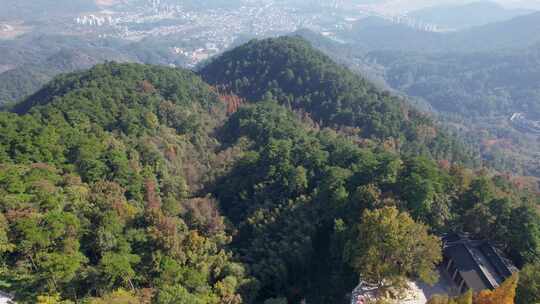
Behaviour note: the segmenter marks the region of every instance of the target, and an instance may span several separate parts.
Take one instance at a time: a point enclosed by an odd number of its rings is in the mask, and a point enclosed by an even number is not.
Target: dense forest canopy
[[[179,56],[169,50],[172,46],[185,45],[181,37],[153,38],[148,38],[137,41],[127,41],[116,38],[100,38],[36,32],[31,32],[12,39],[0,40],[0,51],[3,55],[0,59],[0,104],[18,102],[37,91],[56,76],[62,73],[66,73],[89,68],[96,64],[108,61],[145,63],[149,64],[182,66],[187,58]]]
[[[367,58],[385,67],[385,78],[392,87],[404,92],[411,96],[420,97],[430,101],[431,105],[438,111],[445,113],[453,113],[469,117],[508,115],[514,112],[525,112],[532,117],[540,117],[540,91],[537,86],[537,80],[540,76],[540,70],[537,64],[540,60],[540,44],[526,49],[518,51],[492,52],[482,52],[466,54],[452,53],[445,53],[434,55],[393,51],[380,51],[368,53]]]
[[[350,43],[339,43],[321,35],[307,30],[296,32],[334,59],[350,67],[380,87],[407,96],[407,101],[424,111],[434,113],[440,123],[466,141],[469,148],[476,150],[475,154],[480,155],[487,165],[500,171],[507,171],[520,176],[526,176],[533,181],[540,176],[540,144],[538,134],[516,124],[511,119],[513,114],[521,112],[529,121],[537,121],[539,117],[540,96],[536,85],[539,76],[538,67],[539,43],[525,49],[498,50],[492,49],[480,52],[452,52],[448,50],[438,53],[431,53],[427,51],[377,50],[366,52]]]
[[[406,279],[433,280],[433,267],[440,258],[440,233],[461,230],[492,241],[520,267],[526,265],[526,278],[518,288],[521,303],[537,298],[535,271],[540,253],[540,218],[538,212],[538,197],[515,187],[507,178],[463,166],[474,163],[454,140],[429,119],[336,64],[296,37],[251,42],[226,54],[202,70],[203,78],[186,70],[133,64],[106,63],[85,71],[60,76],[8,112],[0,112],[0,288],[13,293],[18,303],[194,303],[198,304],[281,303],[344,303],[366,269],[354,261],[365,261],[370,270],[379,267],[400,270],[389,273],[398,283]],[[419,236],[406,245],[426,244],[431,250],[429,261],[418,264],[419,255],[405,257],[399,253],[389,261],[363,255],[364,234],[357,233],[373,227],[366,235],[391,234],[387,221],[400,221],[402,230]],[[373,250],[385,249],[384,244],[373,243]],[[408,251],[398,244],[396,253]]]
[[[286,107],[305,113],[321,126],[347,129],[350,133],[365,138],[389,140],[397,149],[405,152],[429,154],[435,158],[462,161],[470,161],[471,156],[466,154],[465,148],[444,133],[440,133],[432,120],[389,93],[381,91],[365,79],[344,67],[337,64],[321,52],[316,50],[306,41],[299,37],[283,37],[275,39],[254,40],[222,55],[202,68],[201,75],[211,84],[221,87],[249,100],[255,101],[267,98],[274,99]]]

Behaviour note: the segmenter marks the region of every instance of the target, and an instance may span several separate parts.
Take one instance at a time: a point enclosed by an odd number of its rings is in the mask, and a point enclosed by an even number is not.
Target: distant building
[[[515,127],[523,131],[538,134],[540,134],[540,121],[529,120],[524,113],[515,113],[511,116],[510,120],[514,126]]]
[[[495,289],[518,269],[511,262],[503,257],[488,241],[471,239],[468,235],[449,234],[442,237],[443,243],[443,261],[437,269],[440,275],[439,281],[434,285],[430,285],[417,281],[408,281],[409,287],[406,295],[398,302],[402,304],[424,303],[436,294],[445,294],[456,296],[471,289],[475,292]],[[351,304],[366,304],[386,297],[386,294],[382,294],[377,286],[362,281],[351,293]]]
[[[488,289],[494,289],[514,273],[518,270],[494,248],[488,241],[482,240],[472,240],[467,235],[449,234],[443,238],[443,268],[447,273],[455,284],[460,292],[465,292],[471,288],[475,292]]]

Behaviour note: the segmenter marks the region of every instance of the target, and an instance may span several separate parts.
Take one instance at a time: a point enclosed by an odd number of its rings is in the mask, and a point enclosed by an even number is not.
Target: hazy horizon
[[[389,13],[405,13],[429,7],[444,6],[454,6],[463,5],[480,2],[491,2],[496,3],[508,9],[527,9],[540,10],[540,0],[436,0],[438,1],[430,0],[368,0],[354,1],[351,2],[371,7],[377,10]]]
[[[320,4],[329,4],[334,1],[350,8],[358,7],[357,8],[378,13],[393,15],[406,14],[418,10],[431,7],[450,6],[456,6],[479,2],[491,2],[496,3],[508,9],[523,9],[540,10],[540,0],[280,0],[261,0],[255,1],[239,0],[235,1],[211,0],[196,1],[188,0],[161,0],[161,2],[184,4],[188,4],[196,2],[200,5],[219,6],[227,4],[232,6],[246,4],[250,6],[254,6],[272,3],[287,6],[306,5],[310,6],[315,3]],[[38,11],[42,13],[53,13],[58,8],[63,8],[64,12],[68,7],[73,13],[79,10],[106,9],[116,4],[127,3],[134,3],[138,0],[89,0],[67,1],[43,0],[39,1],[21,0],[0,0],[0,7],[3,7],[7,16],[22,14],[29,12]]]

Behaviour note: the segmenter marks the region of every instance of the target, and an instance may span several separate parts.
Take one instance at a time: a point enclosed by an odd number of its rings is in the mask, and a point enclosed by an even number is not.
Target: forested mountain
[[[321,52],[316,50],[306,41],[298,37],[284,37],[251,42],[225,53],[216,60],[201,69],[201,73],[206,81],[249,100],[275,99],[289,108],[306,113],[322,127],[344,128],[360,137],[387,140],[398,150],[408,153],[427,153],[439,159],[464,159],[456,142],[439,132],[433,122],[427,117],[412,108],[404,101],[392,96],[387,92],[382,92],[364,78],[337,64]]]
[[[511,179],[466,169],[458,162],[436,161],[453,153],[450,138],[432,124],[430,119],[406,107],[400,101],[339,66],[298,38],[282,38],[251,42],[225,54],[202,70],[203,77],[215,84],[212,88],[191,71],[142,65],[109,63],[81,72],[60,76],[13,108],[13,112],[0,112],[0,281],[3,290],[12,292],[19,303],[188,303],[204,304],[275,303],[348,303],[348,295],[361,276],[378,283],[389,282],[397,289],[406,278],[434,281],[433,268],[440,259],[440,240],[434,235],[449,231],[467,231],[478,237],[489,239],[521,266],[535,269],[540,249],[540,219],[538,213],[538,197],[517,188]],[[522,299],[536,298],[532,287],[539,280],[531,274],[519,288]],[[389,139],[401,139],[403,147],[430,145],[428,149],[398,149]],[[391,249],[376,240],[393,238]],[[378,259],[382,247],[394,253]],[[385,270],[373,275],[372,268]]]
[[[508,9],[495,2],[488,0],[482,0],[461,5],[449,5],[449,4],[430,7],[412,12],[408,15],[419,21],[430,24],[436,25],[443,29],[452,30],[460,30],[472,27],[485,25],[491,23],[504,21],[533,12],[525,9]]]
[[[540,44],[524,50],[500,52],[489,52],[428,54],[396,51],[375,51],[367,54],[366,59],[385,67],[385,78],[390,86],[411,96],[421,97],[430,101],[431,105],[438,111],[461,114],[473,117],[478,116],[509,114],[516,112],[526,112],[534,116],[540,117],[540,89],[537,84],[540,77]]]
[[[530,120],[540,120],[540,91],[537,84],[540,79],[540,44],[526,49],[507,51],[491,51],[467,53],[453,53],[427,54],[419,52],[373,51],[361,56],[363,62],[381,68],[376,72],[386,81],[387,85],[410,96],[420,99],[427,103],[445,119],[462,130],[465,138],[475,139],[479,142],[485,158],[501,170],[506,170],[525,175],[540,176],[540,142],[535,134],[515,127],[510,121],[512,114],[518,112],[524,112]]]
[[[503,171],[509,171],[519,175],[540,177],[540,142],[537,135],[515,127],[510,119],[513,113],[524,112],[530,120],[538,120],[540,100],[537,85],[540,75],[537,68],[539,60],[540,44],[538,43],[526,49],[492,50],[480,52],[445,52],[435,53],[418,51],[382,50],[365,51],[355,48],[353,44],[337,42],[310,31],[304,30],[295,33],[308,40],[320,50],[374,82],[379,87],[407,97],[408,101],[427,112],[435,113],[438,120],[458,133],[472,145],[478,147],[483,157],[491,166]]]
[[[91,67],[96,64],[107,61],[124,62],[132,62],[165,65],[182,65],[184,58],[176,56],[170,49],[172,43],[181,43],[177,41],[169,41],[165,43],[163,39],[146,39],[136,42],[128,42],[116,39],[89,38],[37,33],[30,33],[12,40],[0,40],[0,51],[3,55],[0,59],[0,105],[19,101],[25,97],[35,92],[57,75]]]
[[[235,299],[239,288],[249,283],[242,265],[234,262],[224,247],[228,240],[223,221],[212,198],[194,196],[212,160],[206,157],[215,149],[216,142],[207,135],[219,121],[224,110],[211,88],[190,72],[170,69],[130,65],[109,64],[96,67],[87,72],[63,76],[55,80],[18,108],[21,114],[1,113],[2,138],[1,147],[2,221],[2,258],[6,266],[2,272],[3,286],[9,286],[21,303],[36,303],[38,295],[78,300],[90,296],[103,296],[103,300],[93,299],[91,303],[109,303],[130,297],[134,302],[135,292],[140,299],[155,297],[159,303],[171,303],[171,298],[186,303],[216,303],[224,299]],[[132,292],[113,291],[123,287]]]
[[[59,74],[89,68],[99,63],[109,60],[113,60],[118,62],[127,61],[136,61],[129,57],[110,49],[101,48],[95,49],[62,49],[55,53],[49,57],[34,63],[23,64],[8,70],[0,74],[0,104],[18,101],[36,91],[49,81]]]
[[[0,67],[4,67],[0,72],[0,104],[18,101],[36,91],[49,81],[56,75],[90,67],[108,60],[121,62],[126,61],[137,61],[134,57],[127,53],[119,50],[121,45],[117,41],[95,40],[57,35],[28,34],[13,40],[0,41],[0,51],[3,55],[0,59]]]
[[[350,31],[345,31],[341,34],[349,41],[365,51],[380,50],[394,50],[422,52],[443,52],[456,51],[460,52],[479,51],[490,51],[496,49],[520,49],[528,47],[540,41],[540,11],[530,14],[519,16],[510,20],[492,23],[454,32],[433,32],[418,30],[403,24],[396,24],[378,17],[371,17],[359,20]]]

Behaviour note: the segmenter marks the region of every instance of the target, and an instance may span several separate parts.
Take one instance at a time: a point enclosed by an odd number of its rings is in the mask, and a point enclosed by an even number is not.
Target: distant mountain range
[[[351,5],[361,6],[383,14],[398,14],[409,13],[420,10],[441,6],[452,7],[464,6],[474,2],[485,1],[490,1],[488,0],[407,0],[341,0],[340,2]],[[540,1],[536,0],[490,0],[508,9],[521,9],[540,10]]]
[[[533,10],[523,9],[508,9],[494,2],[488,1],[480,1],[458,6],[452,5],[442,5],[419,10],[411,13],[409,16],[426,23],[435,24],[445,29],[456,30],[485,25],[491,23],[509,20],[516,17],[534,12]]]
[[[55,76],[61,73],[66,73],[89,68],[93,65],[107,61],[124,62],[135,62],[162,65],[172,65],[183,66],[182,57],[175,56],[168,48],[168,46],[160,44],[163,40],[153,41],[128,42],[117,39],[97,39],[58,35],[28,34],[12,40],[0,40],[0,97],[0,105],[18,100],[34,92]]]
[[[348,41],[365,50],[393,50],[431,52],[464,51],[482,51],[498,49],[516,49],[525,48],[540,41],[540,11],[516,17],[510,20],[492,23],[455,32],[443,33],[437,33],[418,30],[403,24],[396,24],[379,17],[370,17],[360,20],[354,25],[352,30],[345,31],[341,34]]]
[[[538,86],[540,79],[540,43],[524,48],[505,50],[464,51],[454,52],[449,51],[427,52],[417,49],[413,51],[406,51],[398,49],[387,50],[375,49],[365,53],[353,44],[342,44],[307,30],[294,33],[307,39],[315,46],[345,65],[349,66],[381,87],[392,91],[396,94],[405,94],[415,106],[425,111],[438,113],[439,119],[466,138],[470,139],[470,143],[482,147],[482,154],[489,163],[501,170],[507,170],[526,175],[540,176],[540,141],[535,139],[535,135],[516,128],[509,122],[513,112],[524,112],[532,119],[540,120],[540,90]]]
[[[361,276],[349,260],[359,255],[354,247],[358,234],[368,231],[375,243],[399,232],[395,247],[417,235],[419,244],[402,246],[406,263],[426,260],[418,253],[430,249],[429,258],[440,256],[440,242],[427,231],[448,231],[457,225],[474,237],[490,240],[518,264],[534,259],[540,250],[529,245],[540,243],[536,197],[513,184],[511,177],[488,175],[487,170],[473,171],[479,165],[475,156],[453,136],[437,126],[433,120],[342,67],[298,37],[253,40],[221,55],[197,73],[181,69],[133,64],[105,63],[86,71],[59,76],[8,112],[0,112],[0,190],[2,205],[0,212],[0,243],[11,251],[1,257],[4,269],[1,278],[18,303],[61,303],[55,299],[88,303],[247,303],[301,303],[303,298],[313,304],[344,303]],[[405,282],[399,252],[391,276]],[[423,266],[406,268],[435,269],[436,261]],[[120,289],[128,282],[131,290]]]

